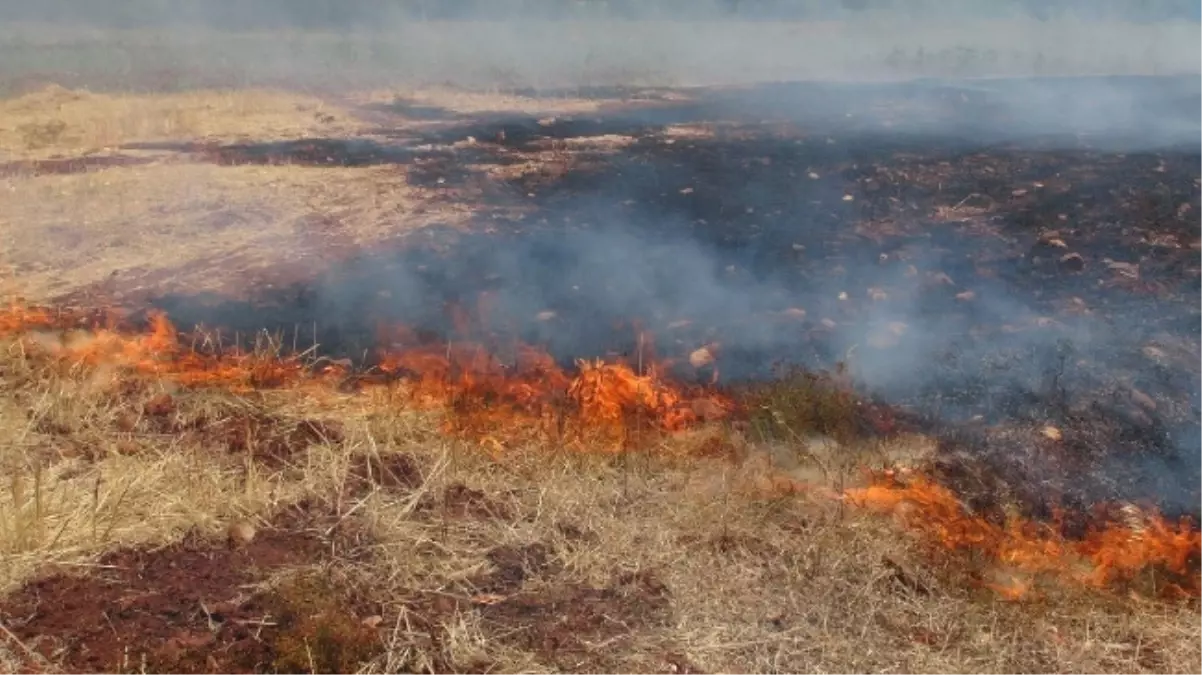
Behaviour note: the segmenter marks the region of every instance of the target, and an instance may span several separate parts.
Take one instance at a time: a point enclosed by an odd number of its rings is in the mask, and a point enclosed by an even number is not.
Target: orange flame
[[[381,355],[379,368],[387,373],[416,375],[410,391],[420,404],[454,408],[458,413],[447,428],[462,431],[496,430],[501,427],[549,428],[561,424],[568,413],[581,430],[600,431],[620,439],[629,428],[645,427],[673,433],[705,420],[695,411],[697,399],[658,375],[659,367],[649,367],[643,375],[626,363],[597,360],[577,360],[575,374],[563,370],[546,351],[525,344],[514,345],[512,357],[505,362],[479,344],[458,343],[452,345],[402,348]],[[719,394],[704,394],[710,410],[729,412],[733,404]]]
[[[1166,586],[1166,592],[1198,597],[1202,582],[1198,564],[1202,541],[1202,534],[1185,519],[1174,525],[1156,513],[1140,514],[1137,523],[1108,522],[1088,532],[1083,540],[1069,540],[1060,535],[1057,527],[1015,517],[1001,527],[969,513],[948,489],[919,477],[905,486],[892,481],[845,491],[845,498],[851,503],[878,512],[891,513],[906,525],[925,534],[935,542],[949,550],[976,550],[1011,568],[1035,574],[1048,573],[1096,588],[1110,587],[1132,579],[1147,569],[1161,569],[1178,580]],[[1029,589],[1029,582],[1016,580],[1009,584],[990,584],[991,588],[1012,599],[1022,597]]]
[[[163,313],[151,313],[149,329],[141,334],[132,334],[113,328],[117,323],[116,314],[110,313],[102,323],[108,327],[69,332],[65,335],[28,342],[29,349],[69,363],[80,363],[94,366],[104,364],[128,368],[140,373],[166,377],[186,386],[216,386],[242,392],[264,387],[279,386],[299,380],[302,374],[300,362],[271,355],[249,354],[235,348],[225,348],[213,354],[205,354],[185,348],[175,327]],[[0,314],[0,335],[21,335],[32,331],[66,327],[78,324],[80,320],[69,313],[56,314],[45,309],[14,306]]]
[[[564,434],[569,426],[578,440],[606,438],[625,446],[635,428],[671,433],[733,410],[733,401],[712,391],[696,394],[662,377],[667,362],[658,361],[648,340],[645,352],[649,366],[636,368],[622,361],[580,360],[571,373],[560,367],[546,351],[530,345],[512,344],[504,357],[478,343],[414,346],[413,332],[394,326],[381,336],[387,340],[379,358],[379,370],[406,379],[412,402],[449,409],[445,430],[495,444],[532,435]],[[891,480],[844,492],[842,499],[866,509],[890,513],[947,550],[975,550],[1018,574],[986,585],[1010,600],[1028,595],[1033,583],[1022,575],[1050,574],[1092,587],[1112,587],[1133,579],[1149,568],[1163,570],[1174,580],[1165,591],[1198,598],[1202,580],[1198,571],[1202,534],[1185,521],[1174,524],[1155,514],[1140,514],[1126,522],[1107,521],[1080,540],[1068,540],[1056,526],[1015,517],[1000,526],[968,512],[948,489],[920,477],[905,484]],[[172,379],[182,385],[246,391],[268,387],[312,385],[326,387],[332,378],[310,376],[299,359],[226,347],[202,353],[188,347],[165,314],[152,314],[147,330],[137,333],[119,328],[116,312],[97,317],[16,305],[0,311],[0,336],[16,336],[31,352],[70,364],[117,365],[139,373]]]
[[[477,343],[414,346],[414,333],[401,325],[382,331],[384,343],[378,366],[382,372],[407,379],[412,401],[422,406],[449,408],[458,413],[447,418],[446,430],[477,437],[504,430],[521,437],[521,430],[541,433],[562,428],[567,417],[582,431],[599,431],[620,439],[634,425],[667,432],[678,431],[704,420],[696,411],[698,400],[704,400],[710,417],[730,411],[731,401],[713,392],[694,398],[659,376],[659,366],[648,367],[644,375],[622,362],[578,361],[575,374],[563,370],[546,351],[530,345],[514,344],[504,359]],[[108,319],[108,327],[76,332],[64,338],[31,342],[30,347],[71,363],[116,365],[149,375],[167,377],[184,386],[221,387],[240,392],[310,382],[300,360],[224,347],[204,353],[188,348],[164,313],[151,313],[147,330],[139,334],[116,329],[117,319]],[[42,309],[16,306],[0,313],[0,335],[19,335],[40,329],[68,327],[79,319]],[[468,314],[451,311],[461,332],[471,329]],[[484,298],[480,312],[488,310]]]

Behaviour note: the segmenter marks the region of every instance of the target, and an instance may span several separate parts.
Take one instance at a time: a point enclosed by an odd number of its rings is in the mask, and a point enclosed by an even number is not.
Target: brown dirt
[[[510,520],[513,516],[512,510],[508,505],[486,495],[483,491],[471,488],[461,483],[453,483],[446,488],[440,498],[429,497],[422,499],[418,505],[418,511],[451,518]]]
[[[534,653],[560,670],[571,672],[611,672],[617,663],[610,657],[621,650],[623,637],[638,629],[666,624],[672,615],[669,589],[651,572],[621,573],[607,586],[599,588],[575,584],[552,585],[538,590],[523,591],[481,608],[480,613],[494,638]],[[698,672],[692,667],[687,667],[688,672]],[[599,643],[605,644],[602,648],[592,647]]]
[[[311,582],[293,581],[265,592],[252,587],[282,569],[330,559],[332,543],[311,530],[297,528],[303,523],[328,522],[330,517],[306,505],[284,514],[247,544],[224,543],[193,532],[176,544],[160,548],[126,548],[104,555],[86,576],[62,573],[32,581],[0,603],[4,623],[27,649],[28,670],[39,670],[41,658],[80,672],[133,672],[147,669],[162,672],[258,672],[295,666],[295,642],[324,627],[353,628],[341,648],[357,650],[362,656],[379,647],[379,641],[343,607],[322,608],[323,616],[306,616],[299,610],[315,596],[330,604],[345,590],[314,587]],[[320,665],[345,666],[339,658]]]
[[[424,480],[421,468],[411,455],[404,453],[392,453],[388,454],[362,454],[352,457],[348,479],[349,487],[355,491],[366,491],[376,487],[387,490],[401,491],[414,489],[422,485]]]
[[[206,428],[204,433],[213,435],[214,439],[220,439],[229,452],[236,455],[246,454],[267,467],[279,467],[287,465],[300,453],[316,444],[342,441],[342,430],[336,423],[314,420],[303,419],[293,424],[280,424],[281,420],[259,415],[252,415],[240,419],[234,418],[213,424]]]
[[[527,579],[547,575],[553,575],[563,567],[553,559],[554,551],[545,544],[536,543],[523,546],[504,545],[493,548],[486,555],[494,570],[472,583],[478,593],[504,593],[516,591]]]

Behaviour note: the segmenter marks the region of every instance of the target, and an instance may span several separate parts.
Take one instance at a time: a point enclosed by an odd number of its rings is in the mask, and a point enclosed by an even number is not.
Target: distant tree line
[[[848,18],[877,10],[920,17],[991,18],[1022,15],[1045,19],[1061,16],[1080,19],[1104,18],[1137,21],[1180,19],[1198,21],[1202,16],[1202,3],[1197,0],[28,0],[0,2],[0,21],[51,21],[115,27],[137,27],[177,23],[227,29],[264,29],[281,26],[308,29],[330,29],[380,26],[399,19],[430,20],[511,19],[631,19],[690,20],[731,18],[766,21]]]

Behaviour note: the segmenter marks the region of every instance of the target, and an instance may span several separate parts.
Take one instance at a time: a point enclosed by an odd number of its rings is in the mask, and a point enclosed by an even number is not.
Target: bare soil
[[[0,611],[13,638],[20,641],[25,660],[22,671],[41,672],[48,663],[67,671],[112,672],[259,672],[309,666],[339,670],[371,657],[382,649],[378,634],[360,621],[376,612],[366,605],[356,605],[327,579],[311,581],[284,580],[279,588],[257,587],[282,571],[354,552],[338,549],[359,544],[340,535],[332,538],[318,529],[339,524],[327,516],[289,510],[248,542],[214,540],[194,531],[168,546],[115,550],[82,569],[40,578],[6,598]],[[335,659],[308,663],[296,663],[295,640],[312,639],[317,659]],[[340,643],[332,648],[320,642],[333,629]],[[296,597],[300,590],[320,591],[328,597]],[[332,612],[314,617],[305,613],[315,609]],[[304,589],[303,583],[330,585]]]

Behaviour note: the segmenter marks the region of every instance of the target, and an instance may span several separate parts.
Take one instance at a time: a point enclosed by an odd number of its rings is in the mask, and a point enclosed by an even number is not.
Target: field
[[[1197,78],[1147,77],[712,86],[469,87],[367,82],[301,88],[290,82],[111,88],[78,74],[22,76],[0,101],[0,445],[0,668],[9,671],[309,672],[614,671],[1197,672],[1202,666],[1199,608],[1199,171]]]

